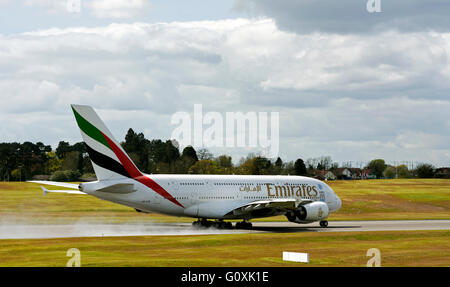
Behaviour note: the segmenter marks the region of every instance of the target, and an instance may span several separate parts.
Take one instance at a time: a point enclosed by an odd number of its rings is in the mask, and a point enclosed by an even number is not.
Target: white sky
[[[448,1],[435,1],[427,7],[417,0],[382,1],[382,13],[367,13],[365,1],[341,0],[254,1],[250,0],[208,1],[81,0],[81,13],[68,13],[66,0],[0,0],[0,141],[41,141],[55,148],[60,139],[75,143],[81,139],[69,107],[70,103],[88,104],[96,108],[117,139],[122,141],[129,126],[151,139],[155,138],[168,139],[175,126],[170,124],[171,116],[178,111],[193,113],[194,104],[203,104],[203,112],[247,112],[251,111],[280,112],[280,156],[284,161],[330,155],[337,162],[349,161],[360,162],[383,157],[387,162],[402,161],[428,162],[438,166],[450,166],[450,30]],[[249,152],[258,153],[258,149],[223,148],[211,150],[217,155],[224,153],[232,155],[235,161]]]

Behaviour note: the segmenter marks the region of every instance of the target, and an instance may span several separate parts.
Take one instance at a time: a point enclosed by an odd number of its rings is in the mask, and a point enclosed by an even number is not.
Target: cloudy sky
[[[170,123],[173,115],[179,111],[194,114],[194,104],[202,104],[203,112],[217,112],[225,118],[226,112],[279,112],[279,156],[284,160],[329,156],[338,163],[352,161],[354,165],[381,157],[390,163],[407,161],[432,163],[437,166],[450,166],[450,3],[446,0],[381,0],[381,12],[368,13],[366,0],[267,0],[183,1],[165,0],[0,0],[0,142],[42,141],[55,147],[60,140],[79,142],[81,138],[70,110],[69,103],[93,105],[117,139],[123,140],[129,126],[149,138],[169,139],[176,126]],[[260,148],[226,148],[209,148],[217,155],[223,153],[233,155],[235,161],[249,152],[260,153]]]

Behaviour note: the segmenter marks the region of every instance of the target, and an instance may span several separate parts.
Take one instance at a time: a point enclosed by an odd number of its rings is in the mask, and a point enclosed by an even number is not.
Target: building
[[[337,168],[336,171],[336,175],[338,179],[342,179],[346,180],[353,179],[352,176],[352,172],[348,169],[350,168]]]
[[[325,170],[316,170],[314,173],[314,177],[321,180],[335,180],[336,178],[336,177],[333,172]]]
[[[437,178],[443,178],[450,179],[450,167],[442,167],[444,168],[440,168],[436,169],[435,176]]]

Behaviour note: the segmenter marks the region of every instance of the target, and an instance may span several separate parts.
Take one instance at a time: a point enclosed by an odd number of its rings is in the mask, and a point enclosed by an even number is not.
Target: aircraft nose
[[[342,207],[342,202],[340,198],[336,195],[337,203],[337,209],[336,210],[340,209],[341,205]]]

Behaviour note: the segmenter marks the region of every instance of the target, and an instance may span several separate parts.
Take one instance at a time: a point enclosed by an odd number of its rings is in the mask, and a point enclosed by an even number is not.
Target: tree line
[[[142,133],[136,133],[130,127],[121,145],[140,170],[148,174],[231,174],[254,175],[292,175],[317,176],[317,171],[324,170],[338,173],[340,168],[329,156],[310,158],[305,161],[301,158],[291,161],[284,162],[280,157],[272,160],[260,155],[250,154],[245,158],[241,158],[237,164],[233,164],[232,157],[228,155],[215,156],[206,149],[195,150],[192,146],[185,147],[181,152],[175,142],[170,140],[163,141],[159,139],[148,140]],[[84,142],[79,142],[72,145],[61,140],[55,150],[41,142],[33,143],[29,142],[19,143],[0,143],[0,180],[22,181],[34,178],[60,181],[95,180],[94,171]],[[381,158],[371,161],[365,168],[369,170],[378,178],[436,177],[436,168],[428,164],[421,164],[414,170],[410,170],[405,166],[389,166]]]

